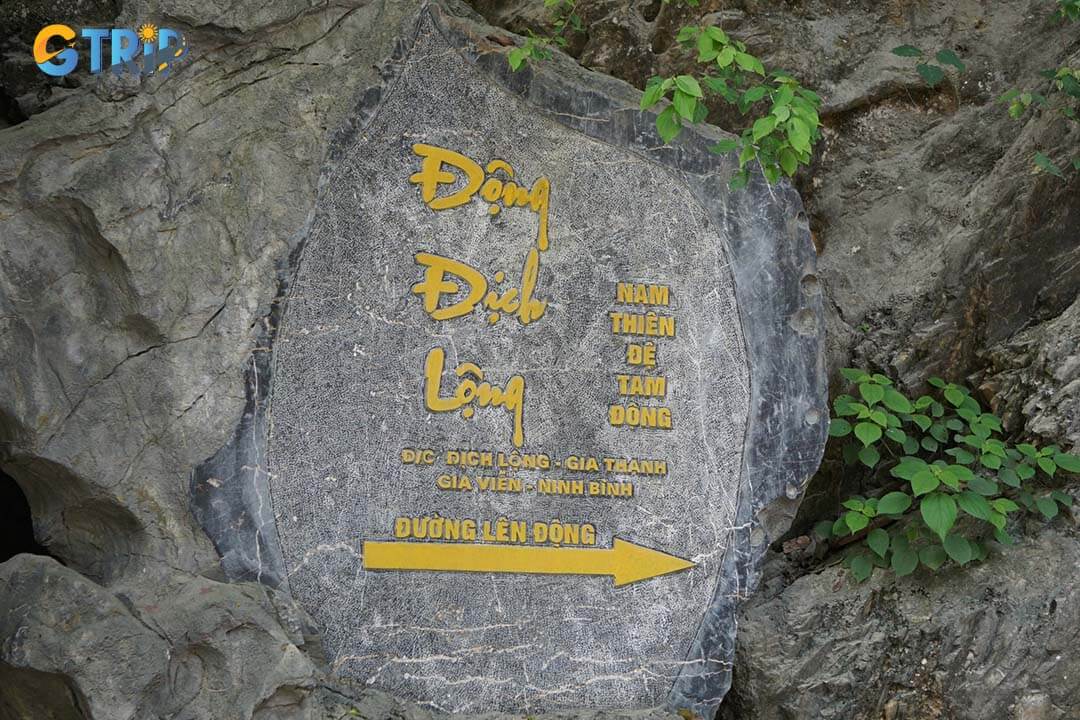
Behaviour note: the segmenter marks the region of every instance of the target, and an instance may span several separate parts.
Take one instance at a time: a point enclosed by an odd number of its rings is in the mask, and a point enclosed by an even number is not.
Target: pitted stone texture
[[[664,702],[711,598],[733,525],[750,394],[746,354],[724,240],[684,185],[667,170],[625,149],[597,142],[540,115],[482,75],[452,48],[430,19],[425,19],[396,82],[333,176],[301,262],[276,348],[268,468],[291,590],[321,621],[334,668],[446,710],[653,706]],[[450,518],[551,520],[594,524],[600,548],[617,537],[691,559],[699,565],[691,571],[617,589],[607,577],[364,572],[361,541],[391,539],[395,517],[437,513]],[[494,383],[520,371],[526,381],[524,452],[545,452],[554,460],[572,456],[662,458],[670,463],[667,477],[617,477],[635,483],[635,497],[624,499],[438,491],[433,481],[446,467],[402,467],[401,448],[511,450],[509,413],[483,408],[468,422],[457,413],[433,415],[424,409],[422,371],[428,350],[445,348],[449,369],[469,361],[488,371]],[[425,206],[409,178],[421,165],[411,146],[419,142],[452,149],[481,162],[502,157],[527,185],[543,174],[551,183],[550,250],[541,253],[538,295],[551,301],[545,317],[525,327],[509,316],[490,326],[480,312],[442,323],[430,319],[410,289],[424,274],[413,255],[420,250],[459,259],[491,275],[498,268],[514,279],[538,232],[535,213],[509,208],[493,219],[483,201],[436,213]],[[614,373],[641,372],[625,363],[627,336],[613,336],[608,311],[646,309],[615,304],[617,280],[669,285],[673,305],[655,309],[676,318],[677,337],[656,339],[660,369],[671,385],[665,403],[675,417],[672,430],[637,431],[609,426],[607,405],[618,401]],[[543,477],[584,477],[555,468],[549,473],[517,473],[528,483]],[[445,373],[444,395],[453,389],[453,375]]]

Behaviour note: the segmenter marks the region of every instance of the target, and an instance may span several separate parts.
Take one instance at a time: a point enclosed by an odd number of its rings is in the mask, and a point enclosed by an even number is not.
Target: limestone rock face
[[[79,717],[97,720],[154,717],[227,718],[307,717],[320,654],[310,619],[280,592],[255,584],[225,584],[178,572],[151,586],[104,588],[48,557],[20,555],[0,565],[0,637],[5,638],[0,647],[0,718]]]
[[[1023,543],[977,566],[929,575],[922,571],[899,581],[879,573],[866,583],[854,588],[839,565],[791,581],[784,557],[775,556],[767,563],[761,591],[741,611],[734,685],[719,716],[720,720],[803,718],[888,718],[892,720],[1016,718],[1023,720],[1063,720],[1080,716],[1080,653],[1080,535],[1071,520],[1060,519],[1052,527],[1025,537]]]

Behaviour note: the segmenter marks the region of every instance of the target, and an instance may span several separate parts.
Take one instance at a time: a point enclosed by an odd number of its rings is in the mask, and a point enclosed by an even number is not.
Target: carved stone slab
[[[311,232],[284,278],[284,308],[267,326],[272,359],[253,366],[249,410],[233,443],[193,474],[193,507],[222,554],[229,575],[286,585],[320,624],[334,670],[445,711],[682,706],[704,713],[719,703],[729,684],[736,602],[752,587],[759,555],[784,527],[821,455],[827,423],[819,299],[808,227],[795,191],[756,180],[743,192],[726,189],[734,164],[705,150],[717,137],[687,132],[673,146],[663,147],[631,89],[558,59],[512,74],[501,51],[467,13],[435,4],[423,8],[387,69],[385,86],[369,91],[328,164]]]

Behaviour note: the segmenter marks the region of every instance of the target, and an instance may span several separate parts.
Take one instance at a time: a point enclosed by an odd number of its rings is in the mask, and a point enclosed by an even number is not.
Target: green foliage
[[[1000,97],[999,102],[1007,104],[1009,116],[1015,119],[1021,117],[1030,110],[1038,112],[1053,112],[1058,114],[1069,122],[1080,124],[1080,69],[1062,67],[1055,70],[1048,70],[1041,73],[1049,82],[1046,94],[1030,91],[1011,89]],[[1033,158],[1033,163],[1037,171],[1045,172],[1060,178],[1065,179],[1065,172],[1048,155],[1038,151]],[[1080,155],[1068,162],[1074,170],[1080,170]]]
[[[696,54],[696,59],[703,67],[700,73],[650,78],[641,101],[641,109],[646,110],[666,100],[670,102],[656,116],[656,129],[665,144],[674,140],[685,125],[703,123],[708,113],[707,100],[717,98],[738,108],[741,114],[748,115],[747,126],[738,138],[721,141],[709,149],[716,153],[737,152],[739,169],[730,182],[733,188],[742,188],[749,182],[751,162],[758,161],[768,182],[774,184],[783,176],[794,176],[799,166],[810,164],[813,146],[820,138],[819,97],[785,72],[768,72],[760,60],[748,52],[745,43],[729,37],[719,26],[688,26],[681,29],[676,38],[679,44]],[[508,52],[509,66],[516,71],[532,60],[548,59],[552,45],[565,46],[567,33],[583,31],[582,21],[576,12],[576,0],[543,0],[552,16],[555,35],[541,36],[531,33],[524,44]],[[696,7],[700,0],[682,0],[689,6]]]
[[[1002,95],[998,101],[1007,105],[1009,117],[1018,119],[1031,110],[1038,112],[1055,112],[1070,122],[1080,124],[1080,69],[1063,66],[1056,69],[1045,70],[1040,74],[1049,81],[1045,94],[1013,88]],[[1066,179],[1066,172],[1045,153],[1037,151],[1032,160],[1035,172],[1044,172],[1062,179]],[[1056,18],[1067,21],[1080,21],[1080,0],[1057,0]],[[1080,171],[1080,155],[1066,161],[1073,171]]]
[[[938,85],[948,76],[944,66],[952,67],[959,74],[965,73],[966,67],[953,50],[945,49],[938,51],[934,57],[936,63],[929,60],[921,49],[911,45],[902,45],[892,49],[892,53],[898,56],[908,58],[920,58],[920,62],[916,63],[916,70],[920,77],[932,88]]]
[[[671,142],[685,125],[703,122],[707,114],[706,100],[715,97],[738,108],[741,114],[749,116],[746,127],[738,138],[723,140],[709,148],[716,153],[738,152],[739,170],[730,182],[733,188],[745,187],[749,180],[751,162],[757,159],[768,182],[775,183],[783,176],[793,176],[799,166],[810,164],[813,144],[820,138],[819,97],[784,72],[768,72],[760,60],[748,52],[744,43],[729,36],[718,26],[689,26],[681,29],[676,38],[683,47],[695,52],[697,60],[703,67],[701,74],[650,78],[640,104],[644,111],[667,99],[671,102],[657,115],[656,128],[664,142]]]
[[[1054,16],[1059,19],[1073,21],[1080,20],[1080,0],[1057,0],[1058,8]]]
[[[552,26],[555,31],[552,35],[539,36],[531,32],[524,45],[509,52],[507,58],[512,70],[517,71],[529,61],[550,59],[550,48],[554,46],[565,47],[567,43],[567,34],[571,32],[582,32],[584,28],[582,21],[576,10],[576,0],[544,0],[544,6],[548,10]]]
[[[824,539],[839,540],[858,534],[868,550],[851,555],[845,563],[859,582],[869,577],[874,567],[891,569],[899,576],[910,574],[921,564],[934,571],[950,561],[960,566],[986,558],[988,548],[984,536],[990,533],[1000,544],[1014,543],[1006,528],[1008,515],[1024,508],[1049,520],[1074,502],[1070,496],[1046,485],[1060,471],[1080,474],[1080,458],[1052,446],[1041,449],[1025,442],[1012,446],[1002,439],[1002,420],[983,409],[966,387],[931,377],[932,393],[912,400],[897,390],[889,378],[855,369],[845,369],[840,372],[855,388],[855,393],[837,396],[828,434],[842,442],[845,461],[867,467],[876,477],[893,479],[880,497],[851,497],[842,503],[844,510],[834,523],[826,521],[815,526],[815,533]]]

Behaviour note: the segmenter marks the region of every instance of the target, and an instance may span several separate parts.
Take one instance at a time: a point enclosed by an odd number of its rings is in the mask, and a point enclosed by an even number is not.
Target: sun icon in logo
[[[137,31],[137,34],[140,40],[144,43],[152,43],[156,41],[158,36],[158,26],[148,23],[140,25]]]

